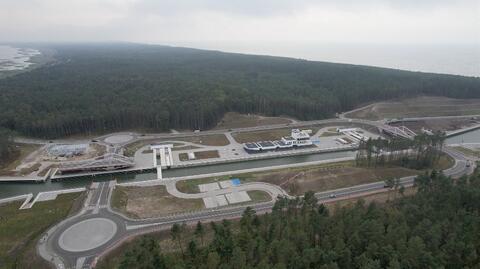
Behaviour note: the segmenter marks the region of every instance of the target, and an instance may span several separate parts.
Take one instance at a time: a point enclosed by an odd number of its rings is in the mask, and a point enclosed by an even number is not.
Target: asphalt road
[[[384,123],[380,121],[374,121],[359,119],[350,119],[336,118],[334,119],[329,119],[309,121],[300,121],[293,123],[277,124],[252,127],[227,129],[209,130],[198,132],[164,133],[142,134],[131,132],[124,132],[104,135],[91,139],[69,139],[47,140],[19,137],[15,138],[15,142],[33,144],[47,144],[51,141],[53,143],[88,143],[92,140],[96,140],[101,144],[107,145],[109,148],[111,143],[105,142],[108,137],[115,135],[128,135],[133,136],[131,140],[124,142],[116,143],[112,146],[117,149],[127,144],[140,140],[154,139],[187,137],[207,135],[218,134],[223,134],[227,132],[245,132],[266,130],[284,128],[296,128],[305,127],[323,124],[333,125],[337,124],[362,125],[366,125],[376,127],[384,126]]]
[[[172,224],[181,222],[192,223],[199,221],[213,221],[228,218],[236,218],[241,216],[246,206],[229,207],[222,209],[206,210],[190,213],[172,215],[160,218],[138,220],[129,218],[111,210],[109,203],[114,184],[110,182],[97,183],[96,188],[90,191],[83,210],[78,214],[62,222],[47,232],[46,236],[39,243],[39,252],[45,259],[53,262],[57,268],[91,268],[95,263],[97,258],[120,244],[126,239],[133,236],[158,230],[168,229]],[[74,225],[90,219],[104,219],[111,220],[115,225],[116,230],[111,238],[106,242],[88,250],[75,252],[65,250],[58,241],[68,229]],[[320,202],[326,202],[353,195],[361,195],[384,189],[384,181],[317,193],[316,196]],[[455,159],[455,166],[444,171],[444,175],[456,177],[471,173],[474,168],[467,165],[468,160],[462,153],[445,147],[445,152]],[[63,238],[79,238],[79,244],[85,243],[81,238],[88,239],[90,229],[86,227],[84,232],[80,229],[73,229],[77,234],[66,234]],[[274,202],[259,203],[252,206],[259,214],[271,210]],[[403,186],[411,186],[414,182],[414,176],[399,179]],[[262,184],[261,188],[266,188],[271,194],[278,194],[278,188],[269,189]],[[249,190],[256,185],[250,186],[246,185]],[[67,233],[72,232],[71,228]]]

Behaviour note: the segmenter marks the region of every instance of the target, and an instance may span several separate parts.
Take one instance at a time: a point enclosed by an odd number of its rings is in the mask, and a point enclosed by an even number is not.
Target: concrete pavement
[[[181,193],[176,187],[176,183],[179,181],[169,181],[165,183],[167,192],[173,196],[184,199],[199,199],[208,197],[213,196],[222,195],[234,192],[247,191],[252,191],[256,190],[263,191],[267,193],[274,199],[279,196],[285,196],[289,197],[286,191],[280,187],[276,185],[271,184],[262,182],[257,182],[247,183],[235,186],[229,188],[219,189],[214,190],[205,192],[193,193]]]
[[[169,228],[174,223],[184,222],[191,223],[198,221],[212,221],[227,218],[235,218],[240,217],[246,206],[244,205],[187,213],[166,216],[161,218],[143,219],[139,220],[129,218],[110,209],[110,199],[112,191],[115,186],[114,182],[103,182],[94,185],[88,196],[85,206],[81,212],[50,229],[38,244],[39,253],[47,260],[52,262],[58,268],[89,268],[94,265],[98,256],[106,253],[126,239],[136,235]],[[320,202],[332,201],[338,198],[364,194],[384,189],[384,182],[378,182],[318,193],[316,195]],[[445,152],[455,158],[455,165],[443,172],[448,176],[456,177],[473,171],[473,166],[467,167],[467,159],[459,152],[446,148]],[[268,192],[272,197],[277,195],[284,196],[288,195],[278,186],[262,183],[250,183],[238,186],[236,190],[260,190]],[[182,198],[201,198],[208,194],[203,193],[193,194],[186,194],[178,191],[173,183],[166,182],[167,189],[172,195]],[[270,202],[251,205],[259,213],[270,211],[274,201]],[[403,186],[412,186],[415,177],[406,177],[399,180]],[[225,194],[233,189],[221,189],[213,191],[217,194]],[[91,228],[97,225],[102,226],[97,230]]]

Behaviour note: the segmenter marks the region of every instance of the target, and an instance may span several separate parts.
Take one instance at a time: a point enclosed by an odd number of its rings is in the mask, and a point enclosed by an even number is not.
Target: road
[[[385,188],[385,184],[382,180],[381,182],[377,182],[360,185],[334,190],[317,193],[316,192],[316,196],[319,201],[328,201],[329,199],[336,198],[371,192]],[[461,153],[457,151],[447,148],[445,148],[444,151],[455,159],[455,163],[453,167],[445,170],[443,172],[446,176],[450,176],[456,178],[466,174],[471,174],[475,168],[472,166],[468,166],[467,164],[469,160]],[[400,184],[406,187],[410,187],[414,185],[414,180],[416,176],[407,176],[399,179]]]
[[[384,125],[384,123],[380,121],[374,121],[359,119],[345,119],[335,118],[333,119],[329,119],[309,121],[300,121],[292,123],[279,124],[250,127],[226,129],[210,130],[198,132],[186,132],[142,134],[131,132],[124,132],[104,135],[92,139],[99,143],[116,149],[139,140],[176,138],[219,134],[241,132],[257,131],[284,128],[298,128],[324,124],[329,125],[342,125],[346,124],[353,125],[365,125],[375,127],[379,127]],[[59,143],[87,143],[92,140],[87,139],[81,139],[77,140],[73,139],[47,140],[24,138],[15,138],[15,142],[22,143],[38,144]],[[130,136],[131,139],[114,143],[107,142],[104,140],[116,135]]]
[[[119,213],[113,211],[110,207],[110,201],[115,182],[102,182],[92,184],[91,190],[80,213],[63,221],[48,231],[38,245],[39,252],[45,259],[54,263],[57,268],[90,268],[95,265],[97,257],[101,256],[133,236],[159,230],[169,229],[172,224],[184,222],[193,224],[198,221],[214,221],[229,218],[237,218],[241,216],[246,206],[228,207],[215,210],[205,210],[196,212],[172,215],[160,218],[138,220],[129,218]],[[315,194],[320,202],[327,202],[354,195],[364,195],[384,189],[384,181],[323,192]],[[444,171],[444,175],[456,177],[471,173],[474,168],[467,166],[468,159],[461,153],[445,147],[444,151],[455,159],[455,165]],[[258,189],[266,191],[273,195],[284,194],[286,193],[277,186],[259,183],[253,183],[238,187],[238,190],[251,190]],[[268,212],[273,207],[273,202],[268,202],[251,205],[259,213]],[[399,179],[403,186],[411,186],[414,182],[414,176]],[[185,196],[197,198],[204,194],[184,194],[175,189],[176,196]],[[219,189],[219,193],[224,191]]]
[[[195,193],[183,193],[179,191],[176,187],[177,180],[168,180],[170,181],[165,183],[166,189],[169,194],[182,199],[198,199],[230,193],[237,191],[254,191],[256,190],[265,192],[269,194],[274,198],[280,196],[288,196],[287,192],[278,186],[272,184],[261,182],[254,182],[242,184],[238,186],[234,186],[229,188],[213,190],[214,191]]]
[[[66,220],[49,230],[38,245],[40,255],[49,261],[54,261],[56,268],[90,268],[95,262],[95,258],[100,254],[119,244],[127,238],[154,230],[168,229],[173,223],[183,222],[192,223],[202,220],[218,220],[240,216],[244,210],[245,206],[234,207],[220,210],[206,210],[192,213],[172,215],[160,218],[139,220],[129,218],[113,211],[109,205],[114,182],[102,182],[93,187],[89,194],[82,211],[78,214]],[[99,234],[97,230],[88,225],[89,222],[93,223],[93,227],[97,227],[105,220],[110,220],[114,225],[109,227],[114,231],[112,236],[104,238],[103,234]],[[257,204],[253,206],[259,213],[273,207],[273,202]],[[261,189],[274,193],[278,192],[278,187],[272,187],[273,191],[263,187]],[[245,190],[252,188],[246,184]],[[103,233],[110,233],[104,230]]]
[[[254,127],[225,129],[201,131],[202,132],[162,133],[142,134],[131,132],[125,132],[109,134],[93,138],[47,140],[17,137],[13,140],[18,143],[33,144],[41,145],[45,148],[51,145],[58,144],[68,144],[89,143],[93,142],[106,147],[106,154],[111,153],[121,154],[127,145],[140,141],[156,139],[168,140],[170,139],[191,137],[209,135],[225,135],[230,142],[235,142],[241,149],[241,145],[234,140],[230,133],[241,132],[246,132],[277,129],[284,128],[297,128],[308,127],[317,125],[340,126],[349,126],[379,128],[385,125],[381,122],[357,119],[324,119],[326,120],[304,121],[281,124],[267,125]],[[228,157],[235,161],[241,161],[241,156],[236,155],[237,152],[229,151],[230,156]],[[43,165],[38,171],[40,171],[53,163],[40,160],[36,160]],[[142,165],[132,168],[138,170],[152,168],[148,165]],[[131,169],[120,169],[116,172],[124,172]],[[312,151],[322,151],[318,149],[309,149]],[[79,173],[74,176],[81,176],[83,173]],[[101,174],[101,172],[91,173],[89,174]],[[38,151],[33,153],[33,155],[38,155]],[[204,148],[208,149],[208,146],[202,145]],[[271,155],[279,155],[272,152]],[[22,180],[22,177],[18,176],[19,180]],[[187,141],[183,144],[189,144]],[[213,149],[217,150],[218,146]],[[91,161],[95,160],[92,157]],[[306,149],[303,151],[310,151]],[[297,153],[301,153],[299,150]]]
[[[318,125],[345,125],[362,127],[367,126],[377,128],[381,128],[385,126],[386,120],[379,120],[377,121],[361,119],[347,118],[344,115],[350,112],[339,114],[339,118],[328,119],[308,121],[300,121],[289,123],[268,125],[252,127],[225,129],[209,130],[198,132],[183,132],[161,133],[141,134],[133,132],[124,132],[109,134],[89,139],[69,139],[45,140],[30,138],[24,138],[20,137],[13,139],[18,143],[36,144],[43,145],[50,143],[89,143],[95,140],[97,143],[106,147],[108,153],[120,153],[125,146],[132,143],[143,140],[158,139],[169,139],[220,134],[226,134],[230,141],[233,139],[230,134],[238,132],[246,132],[268,130],[284,128],[297,128],[308,127]],[[414,120],[449,118],[464,118],[473,116],[443,116],[441,117],[428,117],[406,118],[403,121]],[[120,136],[129,137],[129,139],[113,142],[109,139],[115,136]]]

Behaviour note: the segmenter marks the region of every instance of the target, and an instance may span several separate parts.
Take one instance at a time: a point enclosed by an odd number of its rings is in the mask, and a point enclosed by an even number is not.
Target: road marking
[[[86,258],[87,257],[81,257],[77,259],[76,262],[76,267],[74,268],[78,269],[82,269],[83,267],[84,262]]]
[[[106,184],[102,183],[100,190],[100,194],[98,196],[98,200],[96,202],[95,209],[94,207],[93,213],[96,214],[99,212],[99,207],[101,199],[102,194]]]

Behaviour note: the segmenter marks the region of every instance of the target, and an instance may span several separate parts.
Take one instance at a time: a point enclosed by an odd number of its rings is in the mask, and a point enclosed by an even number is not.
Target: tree
[[[405,191],[405,186],[403,185],[401,185],[399,189],[399,192],[403,198]]]
[[[213,232],[213,238],[202,249],[198,249],[196,240],[189,242],[185,256],[178,253],[161,254],[155,240],[134,242],[123,257],[119,268],[159,268],[163,267],[176,269],[205,268],[370,268],[475,268],[480,262],[480,235],[479,231],[480,215],[480,168],[460,184],[441,173],[434,172],[417,177],[418,192],[407,197],[400,197],[394,201],[380,206],[374,202],[367,204],[361,201],[347,207],[337,207],[330,214],[325,206],[315,203],[310,193],[302,198],[291,200],[278,199],[271,213],[263,215],[252,215],[252,209],[246,210],[238,224],[232,225],[231,221],[212,223],[210,228]],[[196,230],[182,232],[184,238],[197,234]],[[181,226],[177,224],[172,233],[177,244],[177,233]]]
[[[196,260],[198,252],[197,246],[195,242],[195,241],[192,240],[188,245],[188,254],[191,260],[192,259],[194,261]]]
[[[384,181],[385,186],[388,188],[388,200],[390,200],[390,193],[393,188],[395,185],[395,179],[393,178],[389,178]]]
[[[18,150],[15,146],[13,141],[12,132],[8,130],[0,127],[0,167],[4,165],[16,155],[18,154]]]
[[[204,129],[214,127],[226,112],[253,113],[271,116],[286,115],[303,120],[321,119],[334,116],[336,112],[346,111],[361,104],[401,97],[413,97],[421,95],[442,96],[458,98],[479,98],[480,78],[422,73],[370,67],[306,61],[295,59],[235,54],[182,48],[134,44],[86,44],[81,45],[49,45],[55,53],[55,64],[47,64],[26,72],[0,80],[0,126],[23,135],[47,138],[61,137],[76,134],[90,134],[130,129],[165,130],[174,128],[191,129]],[[369,147],[367,159],[368,165],[379,165],[384,157]],[[440,143],[436,138],[435,145]]]
[[[179,248],[180,248],[183,257],[185,255],[183,250],[182,237],[182,233],[184,232],[185,228],[185,224],[184,222],[181,226],[180,224],[176,223],[172,225],[171,230],[171,235],[172,241],[177,242]]]
[[[163,257],[160,253],[160,249],[158,243],[151,237],[146,236],[141,238],[139,245],[135,246],[131,249],[127,251],[120,264],[119,268],[122,269],[132,268],[149,269],[165,269],[167,268]]]
[[[242,269],[246,268],[246,257],[244,252],[238,247],[237,247],[233,249],[233,251],[232,260],[230,264],[232,269]]]
[[[204,240],[205,232],[202,224],[199,220],[196,225],[195,232],[195,236],[198,238],[200,238],[201,245],[203,248],[204,244]]]
[[[218,268],[218,267],[220,263],[220,258],[217,252],[209,252],[207,258],[207,268],[211,268],[213,269]]]

